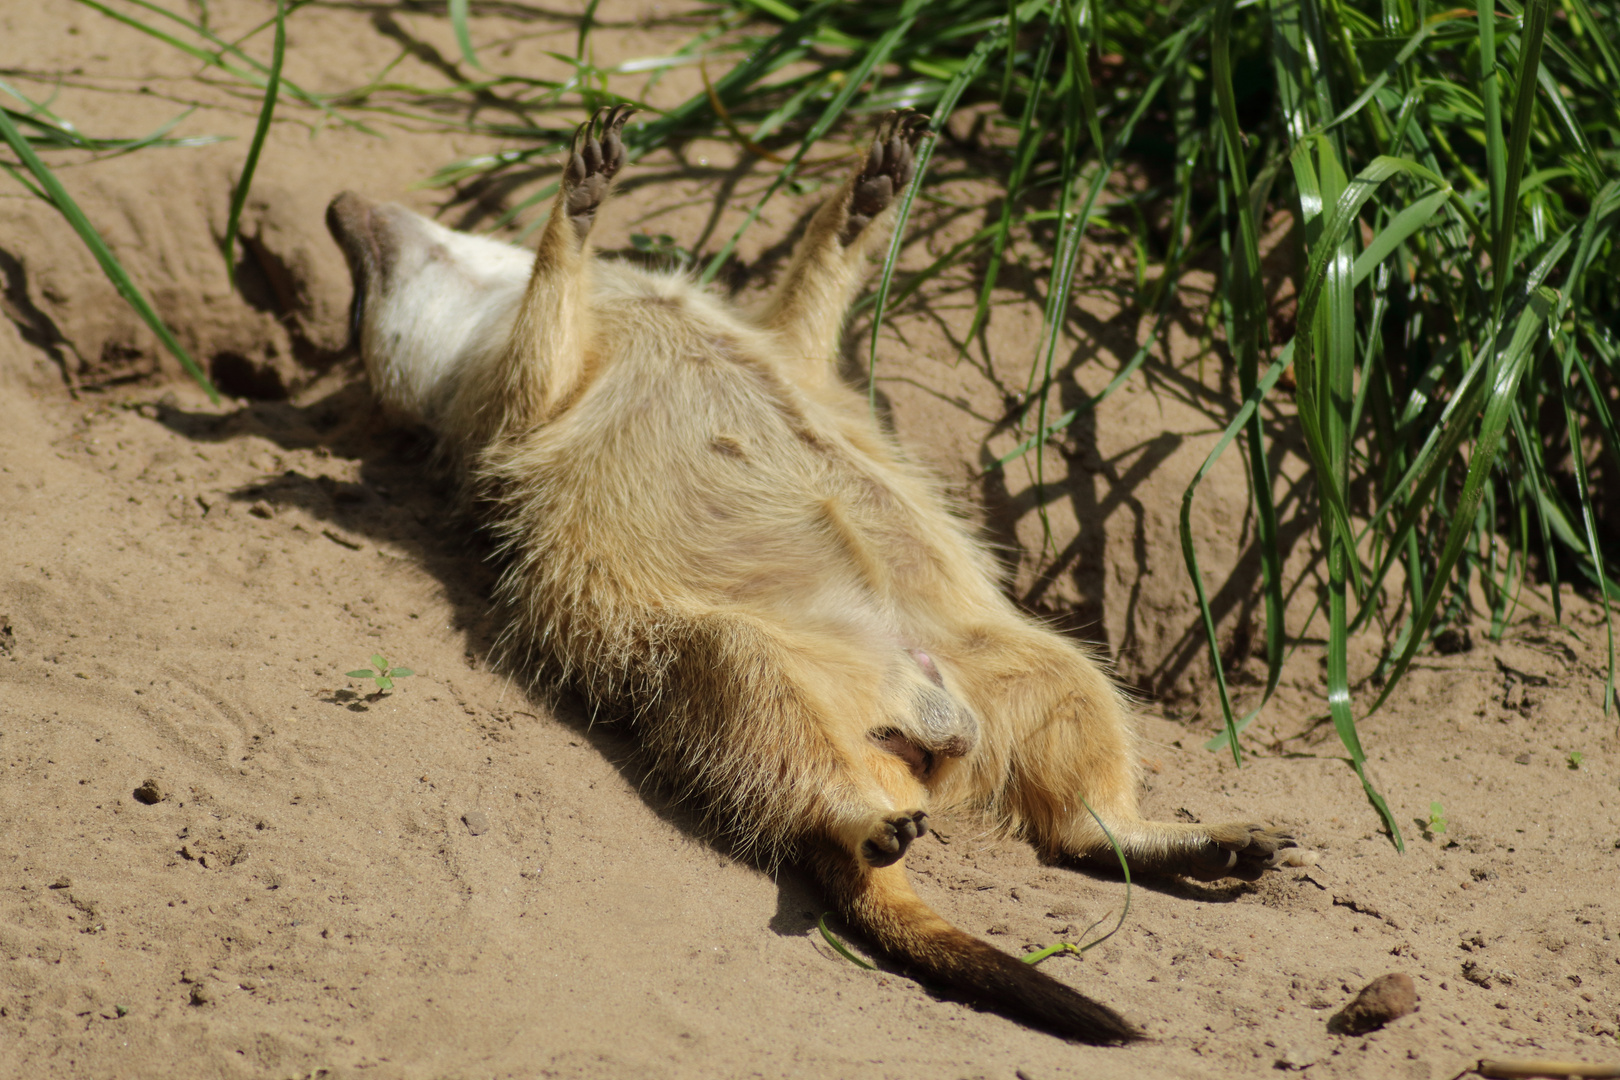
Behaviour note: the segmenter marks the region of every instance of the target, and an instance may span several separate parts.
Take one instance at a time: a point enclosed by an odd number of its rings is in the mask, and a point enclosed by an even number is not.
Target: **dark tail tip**
[[[1096,1045],[1119,1045],[1146,1039],[1145,1033],[1108,1007],[1085,996],[1034,967],[962,932],[957,944],[963,970],[929,972],[968,994],[975,1005],[1071,1040]]]
[[[1097,1045],[1119,1045],[1148,1038],[1144,1033],[1113,1010],[1085,996],[1038,969],[949,924],[917,897],[901,864],[880,868],[865,866],[834,850],[825,850],[816,865],[822,879],[835,896],[845,917],[891,956],[924,979],[941,985],[962,1001],[1066,1039]]]

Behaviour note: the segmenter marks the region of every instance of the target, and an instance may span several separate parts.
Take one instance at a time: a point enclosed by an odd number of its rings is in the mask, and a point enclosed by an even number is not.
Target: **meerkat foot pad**
[[[920,810],[914,810],[884,817],[876,822],[870,835],[862,845],[862,855],[868,864],[875,867],[888,866],[900,860],[905,854],[912,842],[928,832],[927,813]]]

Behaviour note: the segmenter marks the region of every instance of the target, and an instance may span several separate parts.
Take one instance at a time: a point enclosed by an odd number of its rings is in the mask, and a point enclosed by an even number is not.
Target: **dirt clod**
[[[215,995],[209,986],[204,981],[199,981],[192,984],[190,991],[189,1000],[193,1006],[203,1006],[212,1003],[215,999]]]
[[[1361,990],[1353,1000],[1330,1020],[1329,1029],[1337,1033],[1357,1035],[1379,1029],[1388,1023],[1412,1012],[1416,1007],[1418,999],[1413,979],[1403,973],[1389,973],[1374,980]]]
[[[474,810],[464,814],[461,819],[468,830],[474,836],[482,834],[488,829],[488,819],[482,812]]]
[[[155,780],[149,778],[133,791],[133,796],[137,802],[147,805],[154,805],[166,799],[169,793]]]
[[[1436,635],[1434,639],[1435,651],[1443,655],[1454,655],[1471,651],[1473,644],[1471,634],[1467,627],[1451,627]]]
[[[1473,960],[1465,960],[1462,965],[1462,973],[1465,979],[1483,988],[1488,989],[1497,984],[1512,985],[1516,977],[1513,972],[1501,967],[1490,967]]]

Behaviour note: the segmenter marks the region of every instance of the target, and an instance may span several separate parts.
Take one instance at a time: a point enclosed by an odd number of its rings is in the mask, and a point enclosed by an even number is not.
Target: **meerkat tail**
[[[1088,998],[1028,964],[952,926],[926,905],[914,892],[901,863],[877,869],[858,864],[841,853],[829,853],[816,862],[821,878],[845,918],[890,956],[924,978],[943,985],[979,1007],[1075,1041],[1094,1044],[1120,1044],[1146,1038],[1142,1032],[1111,1009]]]

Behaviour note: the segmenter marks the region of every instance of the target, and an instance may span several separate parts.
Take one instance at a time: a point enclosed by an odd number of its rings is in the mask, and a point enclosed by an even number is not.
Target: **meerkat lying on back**
[[[604,111],[579,128],[537,253],[446,229],[403,209],[340,194],[327,217],[355,275],[354,325],[373,388],[388,409],[433,428],[500,542],[508,563],[500,588],[515,615],[507,637],[525,664],[631,716],[650,767],[720,832],[767,864],[790,858],[811,867],[844,917],[900,963],[986,1006],[1067,1037],[1092,1042],[1128,1041],[1140,1032],[1110,1009],[945,922],[915,895],[901,861],[935,809],[971,807],[1055,860],[1109,853],[1101,817],[1134,870],[1251,880],[1297,853],[1292,837],[1252,824],[1202,825],[1143,821],[1138,812],[1138,762],[1131,719],[1122,697],[1083,648],[1023,615],[1003,593],[996,564],[924,472],[912,464],[835,370],[846,313],[911,173],[926,119],[910,111],[886,116],[854,174],[813,218],[783,280],[759,310],[743,312],[685,279],[592,257],[590,226],[625,158],[620,136],[629,109]]]

